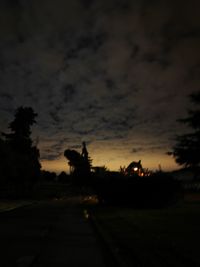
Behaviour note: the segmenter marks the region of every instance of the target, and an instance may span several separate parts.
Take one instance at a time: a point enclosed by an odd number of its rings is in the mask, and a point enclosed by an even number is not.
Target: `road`
[[[54,266],[58,267],[63,266],[75,267],[84,266],[88,267],[93,266],[101,267],[108,266],[105,259],[106,258],[95,234],[93,229],[88,221],[84,216],[83,210],[81,207],[66,200],[54,200],[50,201],[44,201],[28,206],[16,209],[8,212],[4,212],[0,214],[0,242],[1,246],[0,253],[0,267],[25,267],[30,266],[35,267]]]

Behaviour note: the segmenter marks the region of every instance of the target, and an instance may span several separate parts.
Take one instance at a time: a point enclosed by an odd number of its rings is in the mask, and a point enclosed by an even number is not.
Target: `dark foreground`
[[[115,266],[126,267],[138,266],[147,267],[173,266],[180,267],[200,266],[199,242],[200,238],[200,194],[187,195],[184,201],[177,203],[177,205],[161,209],[135,209],[122,206],[105,206],[93,205],[90,198],[82,204],[82,197],[74,196],[69,199],[41,201],[37,203],[5,212],[0,212],[0,267],[39,267],[64,266],[75,267],[84,266],[111,267]],[[89,213],[89,220],[87,217]]]
[[[53,200],[55,201],[42,202],[29,206],[20,208],[7,212],[0,213],[0,266],[3,267],[22,267],[29,266],[36,267],[52,266],[56,267],[63,266],[75,267],[82,266],[95,266],[100,267],[105,266],[109,266],[100,243],[92,227],[88,221],[84,216],[84,210],[73,201],[65,200]]]
[[[200,255],[199,251],[200,231],[200,203],[195,194],[192,199],[190,196],[190,201],[185,201],[174,206],[162,209],[133,209],[122,207],[100,207],[94,211],[98,222],[101,228],[104,232],[107,239],[115,245],[119,255],[126,262],[126,266],[159,267],[183,267],[200,266]]]

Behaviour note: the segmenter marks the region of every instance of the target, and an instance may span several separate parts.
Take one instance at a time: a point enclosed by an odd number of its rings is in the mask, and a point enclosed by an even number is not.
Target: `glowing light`
[[[87,210],[85,210],[83,211],[85,219],[89,219],[89,212],[88,214]]]
[[[138,171],[138,167],[134,167],[134,170],[135,172]]]

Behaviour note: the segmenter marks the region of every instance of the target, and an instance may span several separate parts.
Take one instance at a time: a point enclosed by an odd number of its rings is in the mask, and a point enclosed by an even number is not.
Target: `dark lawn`
[[[114,242],[119,249],[119,254],[130,262],[132,266],[200,266],[200,202],[187,202],[171,208],[163,209],[140,210],[120,207],[100,207],[94,211],[97,220],[100,224],[103,230]]]

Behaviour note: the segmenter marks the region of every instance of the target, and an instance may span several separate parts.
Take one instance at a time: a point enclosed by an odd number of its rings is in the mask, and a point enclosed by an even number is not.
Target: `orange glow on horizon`
[[[110,151],[107,156],[104,150],[104,153],[99,153],[96,158],[91,152],[92,158],[92,165],[95,166],[105,166],[111,171],[119,171],[121,165],[122,166],[126,166],[126,167],[133,161],[137,161],[141,159],[141,161],[143,168],[147,168],[150,170],[154,171],[159,169],[159,165],[160,165],[162,170],[165,171],[171,171],[180,168],[175,162],[173,158],[167,155],[163,154],[159,154],[143,155],[145,156],[139,155],[140,156],[134,155],[128,155],[124,158],[120,157],[114,157],[115,152],[111,153]],[[55,160],[41,160],[42,170],[46,170],[54,172],[59,173],[63,171],[69,173],[69,166],[67,161],[65,157],[64,156]]]
[[[42,170],[44,170],[58,173],[58,174],[63,171],[67,172],[68,174],[69,172],[69,166],[66,159],[63,157],[64,158],[60,158],[55,160],[41,160]]]

